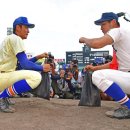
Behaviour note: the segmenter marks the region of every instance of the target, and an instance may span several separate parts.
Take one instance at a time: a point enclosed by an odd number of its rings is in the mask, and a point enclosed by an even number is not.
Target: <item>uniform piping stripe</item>
[[[11,96],[8,89],[6,89],[7,94],[10,96]]]
[[[119,104],[123,104],[126,103],[129,99],[127,96],[126,100],[125,100]]]
[[[8,88],[9,93],[12,97],[13,95],[14,97],[15,93],[13,90],[12,86]]]
[[[12,88],[16,95],[17,94],[18,94],[13,85]]]
[[[124,98],[119,101],[117,101],[121,104],[123,104],[129,100],[129,99],[126,95]]]

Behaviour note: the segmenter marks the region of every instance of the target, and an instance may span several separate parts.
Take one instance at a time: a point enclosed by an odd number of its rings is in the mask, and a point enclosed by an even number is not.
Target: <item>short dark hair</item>
[[[13,27],[13,34],[15,34],[16,28],[16,27],[17,26]],[[22,27],[22,25],[18,25],[21,27]]]
[[[117,25],[120,27],[120,25],[119,21],[116,20]],[[107,21],[109,22],[113,21],[111,20]]]

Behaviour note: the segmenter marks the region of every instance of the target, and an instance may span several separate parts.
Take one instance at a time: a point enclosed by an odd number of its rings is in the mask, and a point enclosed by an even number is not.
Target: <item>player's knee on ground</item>
[[[37,88],[40,83],[42,79],[41,74],[40,73],[35,71],[31,71],[29,74],[28,79],[26,79],[26,81],[32,89],[36,88],[36,86]]]

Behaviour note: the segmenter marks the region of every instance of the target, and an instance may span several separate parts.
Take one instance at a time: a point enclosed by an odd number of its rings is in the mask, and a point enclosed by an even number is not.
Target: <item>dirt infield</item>
[[[114,107],[118,107],[118,104],[115,103],[111,101],[102,101],[102,106],[100,107],[92,107],[78,106],[79,100],[65,99],[52,99],[49,101],[39,98],[13,98],[10,100],[14,100],[16,103],[14,107],[16,108],[16,112],[14,113],[4,113],[0,112],[0,130],[130,130],[130,119],[121,120],[109,118],[105,116],[105,112],[112,109]]]

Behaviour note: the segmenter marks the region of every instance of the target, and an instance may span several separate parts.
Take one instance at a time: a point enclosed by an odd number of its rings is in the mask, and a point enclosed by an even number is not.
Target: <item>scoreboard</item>
[[[96,59],[94,58],[103,58],[108,55],[109,55],[109,51],[91,51],[91,49],[89,47],[85,46],[83,47],[83,51],[72,51],[66,52],[66,64],[68,64],[73,60],[78,60],[78,64],[80,65],[81,64],[89,64],[94,63],[92,62]]]

